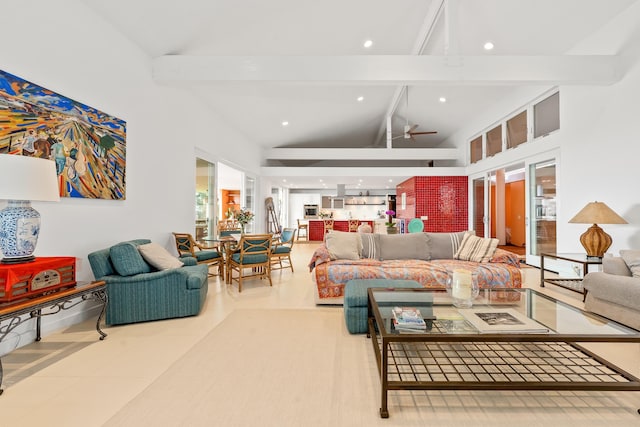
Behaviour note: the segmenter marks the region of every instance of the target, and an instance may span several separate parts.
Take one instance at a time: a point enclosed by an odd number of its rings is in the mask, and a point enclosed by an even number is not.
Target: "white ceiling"
[[[437,130],[437,135],[417,136],[418,142],[394,139],[393,148],[426,148],[448,146],[447,138],[486,107],[520,88],[505,74],[488,82],[439,79],[411,59],[410,54],[438,58],[479,57],[541,56],[545,58],[565,54],[628,7],[635,0],[471,0],[330,0],[319,1],[289,0],[109,0],[83,0],[87,5],[155,60],[177,60],[182,72],[192,58],[205,61],[206,81],[165,78],[174,71],[173,65],[154,62],[154,75],[160,84],[170,84],[191,92],[208,105],[231,126],[265,149],[276,147],[386,147],[386,116],[392,115],[393,135],[401,135],[404,123],[419,124],[418,131]],[[308,166],[349,165],[349,158],[341,162],[308,159],[277,161],[273,164]],[[425,166],[416,160],[393,161],[381,157],[373,166]],[[361,62],[362,56],[380,57],[377,68]],[[262,78],[240,79],[237,70],[254,72]],[[386,180],[369,177],[371,188],[384,188]],[[318,177],[299,181],[299,186],[317,185]],[[496,48],[489,53],[482,48],[485,41],[492,41]],[[355,178],[335,176],[333,182],[355,182]],[[403,83],[409,83],[409,104],[403,91]],[[368,50],[362,46],[367,38],[374,42]],[[294,62],[301,58],[309,63],[300,65]],[[447,98],[446,104],[437,101],[442,95]],[[394,76],[391,82],[384,80],[384,75]],[[418,77],[403,79],[404,73]],[[330,82],[334,74],[341,78]],[[353,61],[343,66],[344,59]]]

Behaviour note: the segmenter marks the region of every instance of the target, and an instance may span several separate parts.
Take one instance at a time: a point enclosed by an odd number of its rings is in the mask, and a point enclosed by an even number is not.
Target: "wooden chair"
[[[357,219],[349,219],[348,222],[348,231],[351,232],[357,232],[360,224],[360,221]]]
[[[280,269],[289,267],[293,273],[294,269],[290,255],[294,243],[297,230],[294,228],[284,228],[278,239],[272,245],[270,259],[271,257],[271,270]],[[289,263],[284,265],[282,264],[283,260]],[[273,266],[277,265],[277,267]]]
[[[236,251],[231,254],[228,260],[228,272],[229,282],[233,283],[234,280],[238,282],[238,291],[242,292],[242,284],[244,279],[252,277],[258,277],[261,279],[268,279],[270,286],[272,286],[271,275],[271,258],[270,260],[271,250],[272,234],[255,234],[251,235],[243,235],[238,245]],[[249,274],[245,274],[246,270],[250,270]],[[239,273],[234,277],[234,272]]]
[[[217,246],[206,248],[196,242],[193,238],[191,234],[185,233],[174,233],[173,234],[175,238],[177,253],[178,251],[179,256],[190,256],[196,259],[198,264],[207,264],[210,266],[218,266],[218,274],[222,277],[224,277],[224,258],[221,252]],[[216,274],[209,273],[209,277],[213,276]]]
[[[299,240],[301,236],[301,231],[304,230],[304,237],[308,242],[308,223],[301,223],[299,218],[298,220],[297,218],[297,240]]]
[[[323,219],[324,227],[324,234],[334,229],[334,220],[332,219],[325,219],[324,221]]]

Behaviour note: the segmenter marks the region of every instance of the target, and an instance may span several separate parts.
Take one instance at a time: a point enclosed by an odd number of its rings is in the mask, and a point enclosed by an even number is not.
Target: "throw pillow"
[[[640,277],[640,250],[621,250],[620,254],[624,261],[627,265],[631,271],[633,277]]]
[[[136,244],[129,242],[123,242],[115,245],[109,249],[109,253],[112,265],[117,273],[122,276],[130,276],[143,273],[148,273],[152,271],[151,267],[147,264],[138,251]]]
[[[331,231],[325,235],[325,244],[332,260],[339,259],[357,260],[360,259],[361,247],[360,233],[352,233],[336,231]]]
[[[409,234],[379,234],[380,244],[380,260],[386,260],[409,259],[430,260],[430,240],[426,233],[411,233]]]
[[[430,237],[430,253],[431,259],[453,259],[460,246],[460,244],[466,232],[449,233],[443,233],[429,232],[425,233]],[[475,234],[474,230],[467,233]]]
[[[362,258],[379,259],[380,253],[379,238],[380,234],[366,233],[360,234],[362,246],[361,255]]]
[[[458,250],[454,255],[454,259],[478,262],[488,262],[494,254],[498,245],[498,239],[476,237],[473,233],[466,232]]]
[[[140,245],[138,249],[143,258],[150,264],[159,270],[165,270],[182,267],[184,263],[174,256],[161,246],[155,243],[147,243],[149,244]]]

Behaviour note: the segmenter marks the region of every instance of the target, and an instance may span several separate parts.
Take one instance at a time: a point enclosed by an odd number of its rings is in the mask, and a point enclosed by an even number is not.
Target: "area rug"
[[[363,335],[348,335],[340,307],[309,309],[235,310],[146,389],[126,405],[104,425],[109,426],[297,426],[440,426],[538,426],[551,425],[574,426],[630,425],[637,422],[637,393],[604,392],[484,391],[441,391],[389,392],[390,419],[381,419],[378,413],[380,402],[380,384],[370,340]]]

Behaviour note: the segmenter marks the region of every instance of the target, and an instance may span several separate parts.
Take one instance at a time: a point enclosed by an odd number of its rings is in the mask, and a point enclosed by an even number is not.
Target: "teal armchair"
[[[194,258],[186,257],[179,258],[185,265],[179,268],[158,271],[146,262],[137,249],[139,245],[152,242],[146,239],[138,239],[120,243],[109,248],[89,253],[88,258],[95,278],[106,282],[108,300],[105,320],[108,325],[123,324],[197,315],[203,306],[208,290],[208,266],[204,264],[198,265]]]

